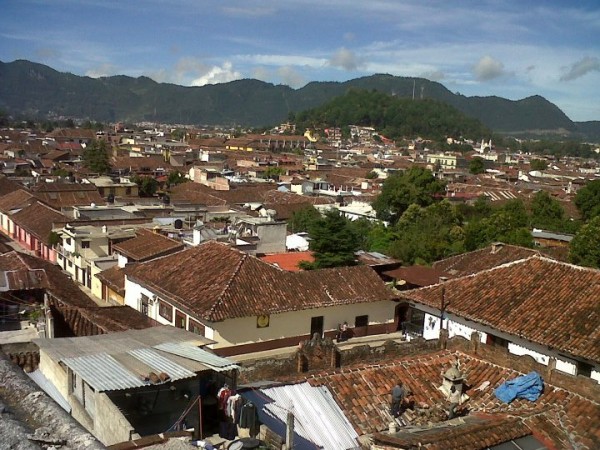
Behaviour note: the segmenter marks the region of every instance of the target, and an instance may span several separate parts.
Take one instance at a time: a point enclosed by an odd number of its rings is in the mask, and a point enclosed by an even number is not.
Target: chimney
[[[491,245],[492,249],[490,253],[495,254],[501,250],[504,245],[504,243],[500,242],[496,242]]]

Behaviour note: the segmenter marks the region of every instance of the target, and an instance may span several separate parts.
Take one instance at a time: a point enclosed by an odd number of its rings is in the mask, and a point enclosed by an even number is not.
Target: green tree
[[[185,177],[182,173],[176,170],[174,170],[169,173],[167,180],[167,185],[169,188],[186,182],[190,180],[189,179]]]
[[[411,204],[415,204],[421,206],[427,206],[434,202],[434,195],[443,193],[445,184],[434,177],[431,171],[418,167],[412,167],[404,173],[400,175],[392,175],[384,181],[380,195],[377,198],[373,203],[373,207],[376,212],[379,219],[395,223],[398,219]]]
[[[570,243],[569,252],[569,258],[572,263],[579,265],[596,268],[600,268],[600,216],[596,216],[590,220],[587,224],[583,225]]]
[[[555,231],[564,231],[565,225],[564,225],[566,216],[564,209],[558,200],[551,197],[548,192],[543,190],[537,192],[534,196],[531,203],[531,223],[532,227]]]
[[[278,180],[280,175],[286,174],[285,173],[285,169],[284,169],[280,167],[273,166],[269,166],[265,171],[263,176],[267,179],[274,179]]]
[[[154,178],[150,176],[135,176],[130,179],[137,184],[139,188],[139,195],[142,197],[152,197],[157,192],[158,188],[158,181]]]
[[[574,200],[574,202],[584,219],[587,220],[600,215],[600,180],[591,180],[584,187],[578,190]]]
[[[472,174],[480,174],[484,172],[485,171],[485,167],[483,158],[479,157],[474,157],[469,163],[469,172]]]
[[[428,264],[456,253],[464,251],[464,234],[460,217],[455,207],[446,200],[423,208],[415,204],[411,205],[400,218],[395,228],[395,239],[391,242],[388,252],[391,256],[399,259],[405,264],[413,264],[417,262]]]
[[[311,239],[309,247],[313,252],[315,259],[314,263],[304,264],[303,267],[313,269],[355,265],[355,257],[354,253],[360,248],[360,240],[351,226],[349,220],[342,216],[338,210],[333,209],[326,212],[322,218],[314,222],[308,231]]]
[[[471,251],[485,246],[497,241],[520,246],[531,247],[533,244],[531,233],[528,227],[529,218],[525,206],[521,200],[511,200],[500,207],[493,210],[493,213],[489,217],[471,221],[465,227],[465,250]]]
[[[290,219],[288,221],[288,229],[293,233],[304,232],[308,232],[313,223],[321,219],[321,215],[315,207],[311,205],[306,205],[298,210],[293,212]]]
[[[109,162],[109,158],[105,141],[101,140],[102,141],[93,141],[88,145],[86,147],[83,153],[83,165],[93,172],[101,174],[105,174],[109,172],[111,168]]]
[[[548,166],[548,162],[546,160],[538,159],[532,159],[530,163],[530,169],[533,171],[542,171],[546,170]]]

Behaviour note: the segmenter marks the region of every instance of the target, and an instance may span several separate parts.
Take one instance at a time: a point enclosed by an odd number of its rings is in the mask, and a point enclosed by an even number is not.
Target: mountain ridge
[[[60,116],[111,122],[122,121],[130,122],[151,121],[167,123],[218,125],[268,126],[285,121],[290,112],[298,112],[319,106],[353,88],[375,90],[405,98],[429,98],[447,103],[468,115],[479,120],[495,132],[525,133],[529,130],[545,130],[556,133],[600,135],[600,121],[583,122],[581,126],[574,122],[557,106],[541,96],[534,95],[518,100],[510,100],[496,96],[479,96],[469,97],[452,92],[440,83],[417,77],[402,77],[385,74],[374,74],[342,82],[332,81],[313,81],[298,89],[253,79],[236,80],[231,82],[197,87],[157,82],[146,76],[134,77],[119,75],[96,78],[58,71],[46,65],[25,60],[18,60],[11,62],[0,62],[0,108],[12,114],[37,117]]]

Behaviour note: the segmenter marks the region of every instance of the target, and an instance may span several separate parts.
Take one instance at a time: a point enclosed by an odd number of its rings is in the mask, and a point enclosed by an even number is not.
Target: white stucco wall
[[[257,316],[227,320],[213,324],[215,331],[213,339],[219,343],[214,348],[258,342],[310,334],[311,328],[311,318],[323,316],[323,327],[325,332],[337,329],[338,325],[346,322],[353,328],[356,316],[369,315],[369,325],[383,324],[393,322],[395,303],[387,300],[378,302],[311,309],[270,315],[269,327],[257,328]]]
[[[391,323],[394,319],[394,311],[396,303],[386,300],[378,302],[321,308],[270,315],[269,327],[257,328],[256,316],[226,320],[222,322],[204,323],[206,327],[204,336],[217,342],[212,348],[217,348],[271,340],[310,334],[312,317],[323,316],[324,331],[334,330],[345,321],[353,328],[356,316],[369,315],[369,325]],[[142,293],[152,300],[154,294],[126,277],[125,286],[125,304],[140,311],[140,300]],[[160,316],[158,312],[158,302],[154,303],[150,302],[148,309],[148,315],[162,324],[174,325],[174,320],[169,321]],[[186,315],[186,328],[189,328],[189,321],[190,317]],[[174,307],[173,319],[178,308]]]
[[[446,319],[444,321],[444,327],[448,328],[449,338],[456,336],[461,336],[467,339],[471,339],[472,332],[477,331],[480,335],[480,341],[484,343],[487,341],[487,333],[480,331],[476,329],[452,320]],[[423,337],[426,339],[438,339],[440,331],[440,318],[436,316],[426,313],[424,320]]]
[[[600,370],[592,370],[591,377],[593,379],[599,383],[600,383]]]
[[[561,371],[572,375],[576,375],[577,373],[577,367],[575,363],[561,358],[556,358],[556,369],[560,370]]]
[[[549,357],[548,355],[545,355],[527,348],[518,345],[513,343],[508,343],[508,351],[513,354],[521,356],[524,355],[528,355],[532,357],[539,363],[546,365],[548,365]]]

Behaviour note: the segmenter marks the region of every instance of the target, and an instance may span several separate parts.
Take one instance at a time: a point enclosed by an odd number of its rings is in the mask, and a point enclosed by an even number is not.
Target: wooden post
[[[292,412],[288,411],[287,415],[286,430],[286,448],[289,449],[293,449],[294,426],[294,416]]]

